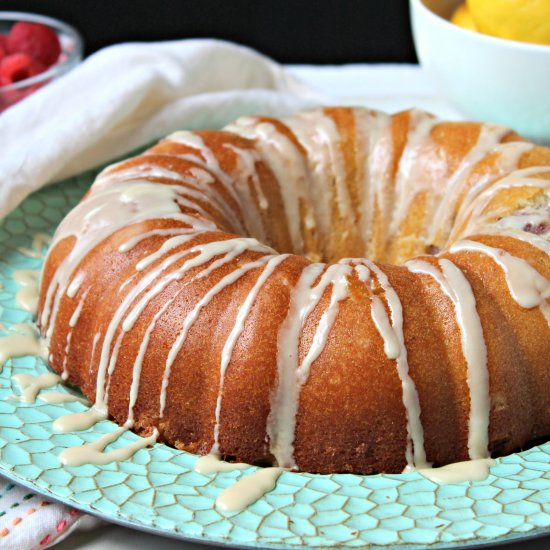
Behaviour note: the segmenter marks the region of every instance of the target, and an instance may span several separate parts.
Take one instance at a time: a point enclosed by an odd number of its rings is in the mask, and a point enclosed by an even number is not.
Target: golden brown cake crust
[[[506,454],[550,434],[549,321],[544,305],[550,293],[550,260],[544,244],[550,230],[550,149],[530,145],[505,128],[470,122],[450,124],[416,109],[391,116],[360,108],[337,107],[295,115],[282,122],[266,118],[242,119],[224,130],[176,133],[139,156],[108,168],[58,231],[44,267],[39,308],[40,328],[48,338],[51,364],[121,425],[133,414],[133,429],[144,435],[158,428],[159,440],[196,454],[217,451],[226,458],[247,462],[287,461],[282,466],[313,472],[401,472],[405,466],[422,466],[421,449],[428,463],[440,465],[476,457],[471,442],[483,445],[483,431],[471,426],[486,414],[488,422],[486,453]],[[514,292],[516,282],[503,266],[511,257],[525,261],[516,264],[529,281],[534,269],[541,277],[519,289],[541,294],[529,308]],[[483,412],[483,388],[471,386],[476,370],[488,375],[487,410]],[[296,402],[283,394],[289,375]],[[150,210],[165,195],[164,213]],[[474,360],[467,354],[468,345],[479,352]],[[175,354],[178,338],[185,329],[186,336]],[[292,318],[293,307],[302,316],[301,321]],[[421,433],[414,425],[417,408]],[[399,358],[390,350],[398,345]]]

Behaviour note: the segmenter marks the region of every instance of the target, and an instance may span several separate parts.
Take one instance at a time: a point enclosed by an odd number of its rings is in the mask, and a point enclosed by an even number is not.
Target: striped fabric
[[[82,517],[81,513],[76,510],[63,505],[52,503],[22,487],[16,485],[0,477],[0,549],[5,550],[36,550],[48,548],[64,539],[77,525]]]

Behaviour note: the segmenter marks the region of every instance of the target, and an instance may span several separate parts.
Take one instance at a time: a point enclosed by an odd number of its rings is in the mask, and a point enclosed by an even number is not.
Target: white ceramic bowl
[[[550,144],[550,46],[530,44],[497,38],[468,30],[453,24],[448,19],[461,0],[410,0],[413,32],[417,54],[422,65],[440,87],[442,93],[462,111],[467,118],[498,123],[511,127],[522,135],[534,141]]]

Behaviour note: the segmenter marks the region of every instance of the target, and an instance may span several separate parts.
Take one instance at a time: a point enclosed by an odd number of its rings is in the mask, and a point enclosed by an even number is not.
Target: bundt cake
[[[550,149],[532,145],[502,126],[469,122],[443,122],[425,112],[413,110],[391,116],[364,108],[335,107],[299,113],[286,119],[242,118],[221,131],[176,132],[139,156],[105,168],[83,200],[60,224],[44,265],[38,322],[48,344],[50,366],[94,401],[97,418],[110,417],[144,435],[158,428],[159,440],[196,454],[217,453],[226,459],[280,466],[309,472],[391,472],[506,454],[550,434],[550,242]]]

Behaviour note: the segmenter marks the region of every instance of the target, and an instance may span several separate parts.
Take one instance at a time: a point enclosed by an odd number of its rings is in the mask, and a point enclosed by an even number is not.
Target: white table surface
[[[291,72],[312,86],[334,98],[334,104],[366,105],[372,108],[393,112],[415,107],[428,110],[442,118],[458,120],[462,118],[459,112],[440,96],[425,73],[417,65],[347,65],[343,66],[290,66]],[[207,546],[200,544],[183,542],[155,536],[118,526],[105,524],[98,527],[94,525],[87,531],[84,526],[54,548],[61,550],[147,550],[151,549],[162,550],[184,549],[189,550],[207,550]],[[550,550],[550,536],[544,538],[493,547],[511,550]]]

